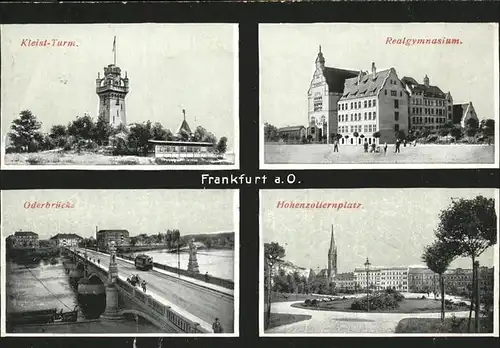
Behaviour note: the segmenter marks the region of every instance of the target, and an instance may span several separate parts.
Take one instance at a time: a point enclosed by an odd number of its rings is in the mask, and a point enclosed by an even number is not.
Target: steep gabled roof
[[[343,94],[340,100],[345,100],[363,97],[373,96],[377,95],[378,91],[383,87],[384,82],[390,73],[393,69],[392,68],[376,72],[375,77],[373,77],[373,74],[365,74],[361,76],[359,84],[358,81],[358,72],[355,77],[346,80]]]
[[[358,72],[354,71],[335,68],[329,67],[325,67],[323,70],[323,74],[325,78],[329,88],[329,92],[342,93],[344,89],[344,84],[347,79],[357,76]]]
[[[184,119],[180,125],[176,133],[179,134],[183,132],[187,133],[188,134],[192,134],[192,132],[186,120]]]
[[[423,92],[424,97],[439,98],[446,98],[448,95],[448,93],[444,93],[439,87],[430,85],[428,87],[424,84],[419,84],[414,78],[410,77],[404,77],[401,81],[406,85],[409,87],[412,92]]]

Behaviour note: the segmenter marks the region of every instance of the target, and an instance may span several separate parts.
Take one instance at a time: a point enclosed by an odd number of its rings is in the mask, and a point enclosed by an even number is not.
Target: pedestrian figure
[[[417,142],[416,138],[413,142],[413,146],[415,147],[417,143]]]
[[[208,282],[209,282],[209,276],[207,271],[205,274],[205,281]]]
[[[388,144],[387,146],[387,142],[385,142],[383,147],[384,151],[384,155],[386,155]]]
[[[400,153],[400,145],[401,143],[399,137],[396,141],[395,146],[395,153]]]
[[[334,152],[338,152],[339,151],[338,146],[338,140],[337,138],[334,142]]]
[[[492,145],[491,144],[491,137],[488,137],[488,146]]]
[[[371,151],[369,151],[375,153],[376,151],[375,152],[376,146],[376,145],[374,141],[371,145]]]
[[[146,283],[144,279],[142,282],[142,288],[145,293],[146,291]]]
[[[405,138],[403,141],[404,147],[406,147],[407,141]]]
[[[213,323],[212,328],[214,333],[222,333],[223,331],[221,323],[220,323],[218,318],[215,318],[215,322]]]
[[[368,143],[366,139],[365,138],[364,147],[364,152],[368,152]]]
[[[100,266],[100,259],[97,260],[97,261]]]

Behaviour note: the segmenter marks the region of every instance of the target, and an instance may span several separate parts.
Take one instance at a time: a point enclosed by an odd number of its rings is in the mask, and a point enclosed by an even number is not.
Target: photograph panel
[[[392,189],[261,190],[260,241],[260,335],[265,336],[358,336],[363,333],[372,336],[498,336],[498,189],[416,188]]]
[[[174,24],[141,23],[137,24],[30,24],[1,26],[1,89],[2,169],[120,169],[120,167],[139,169],[168,169],[181,167],[185,169],[237,169],[238,133],[238,27],[234,24],[211,23],[203,24],[186,23]]]
[[[238,336],[238,277],[239,271],[238,190],[165,190],[15,190],[2,192],[2,336],[110,336],[197,336],[201,335]]]
[[[498,134],[496,130],[499,112],[498,37],[498,23],[317,23],[313,24],[263,24],[259,25],[260,81],[260,166],[265,169],[416,168],[494,168],[498,166]]]

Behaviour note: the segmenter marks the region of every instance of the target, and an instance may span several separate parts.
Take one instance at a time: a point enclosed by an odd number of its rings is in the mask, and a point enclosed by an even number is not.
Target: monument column
[[[196,254],[197,254],[197,249],[195,244],[194,243],[194,239],[192,239],[189,244],[189,253],[188,272],[191,273],[199,273],[199,267]]]
[[[113,240],[110,245],[110,261],[108,273],[108,282],[106,285],[106,308],[104,312],[100,317],[106,320],[119,320],[123,319],[119,309],[119,295],[118,290],[116,286],[116,280],[118,276],[118,270],[116,262],[116,252],[115,243]]]

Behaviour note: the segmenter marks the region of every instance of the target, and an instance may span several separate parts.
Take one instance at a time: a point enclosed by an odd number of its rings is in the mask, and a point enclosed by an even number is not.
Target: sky
[[[435,240],[434,231],[438,224],[440,211],[450,206],[452,197],[463,198],[473,198],[479,194],[489,198],[495,198],[495,189],[449,189],[421,188],[385,189],[332,189],[310,190],[263,190],[261,208],[262,214],[262,243],[277,242],[286,249],[285,260],[290,261],[297,266],[315,270],[327,267],[327,258],[332,227],[334,231],[337,248],[338,272],[350,272],[358,267],[362,267],[368,256],[372,266],[406,266],[423,265],[421,258],[424,246],[431,244]],[[290,209],[277,208],[279,201],[294,202],[351,202],[362,203],[359,209]],[[484,266],[494,266],[494,248],[489,248],[481,256],[478,261]],[[458,258],[449,267],[471,268],[471,260],[466,258]]]
[[[103,75],[103,67],[113,63],[113,39],[116,35],[117,64],[122,70],[122,78],[127,71],[130,89],[126,97],[127,123],[150,121],[160,123],[175,133],[183,119],[182,109],[186,109],[186,119],[193,131],[200,124],[218,137],[227,136],[229,149],[234,145],[234,122],[237,112],[234,107],[238,86],[235,82],[236,26],[231,24],[89,24],[3,25],[1,29],[1,54],[2,140],[7,132],[12,120],[18,117],[21,110],[30,109],[43,123],[43,131],[48,131],[53,124],[66,124],[87,112],[96,119],[98,111],[98,97],[95,91],[97,74]],[[22,39],[57,39],[77,42],[78,47],[21,47]]]
[[[320,44],[327,66],[357,71],[371,71],[371,65],[374,61],[378,71],[394,67],[399,77],[410,76],[423,84],[423,78],[427,73],[431,85],[437,85],[446,93],[450,91],[455,103],[472,101],[479,119],[492,118],[498,120],[498,24],[480,23],[368,23],[334,23],[320,24],[263,24],[259,25],[260,85],[261,120],[279,127],[291,125],[307,125],[307,93],[315,68],[315,62]],[[410,46],[386,44],[387,37],[396,38],[459,38],[463,44],[457,45],[416,45]]]
[[[235,231],[233,215],[235,207],[233,190],[170,190],[156,189],[152,190],[12,190],[2,191],[2,238],[20,230],[38,233],[40,239],[46,239],[58,233],[75,233],[83,237],[95,236],[96,225],[100,229],[127,229],[131,235],[165,233],[167,229],[179,229],[181,235],[227,231]],[[59,209],[24,209],[24,203],[35,202],[72,202],[75,208]]]

